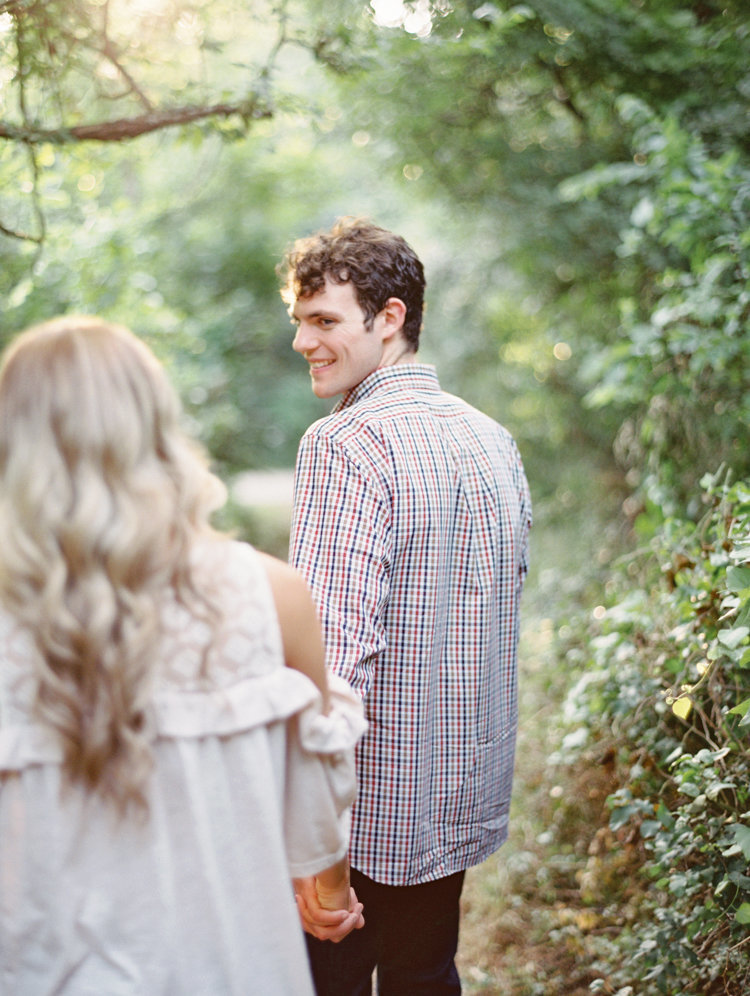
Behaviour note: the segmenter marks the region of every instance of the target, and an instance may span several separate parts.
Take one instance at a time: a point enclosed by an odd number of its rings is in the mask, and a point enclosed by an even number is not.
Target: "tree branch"
[[[31,201],[39,232],[38,236],[9,230],[5,230],[5,234],[11,234],[15,237],[34,242],[41,248],[45,236],[46,228],[45,217],[40,205],[39,182],[39,168],[36,155],[36,150],[32,145],[26,144],[26,151],[33,179],[31,195]],[[25,41],[23,24],[20,18],[15,18],[16,46],[18,82],[19,109],[25,125],[29,123],[29,118],[26,99],[26,79],[27,69]]]
[[[4,235],[8,237],[22,241],[32,242],[37,244],[41,244],[43,240],[43,236],[36,235],[29,233],[12,229],[0,222],[0,234]]]
[[[13,15],[19,13],[25,13],[27,8],[31,5],[31,0],[3,0],[0,4],[0,14],[9,13]]]
[[[562,70],[559,66],[552,64],[538,55],[535,60],[538,66],[552,75],[556,85],[554,93],[556,99],[583,125],[587,124],[585,115],[579,110],[569,93],[566,86]]]
[[[133,93],[141,103],[147,114],[152,114],[154,111],[154,107],[146,95],[126,68],[119,60],[116,50],[109,38],[105,36],[100,51],[103,56],[108,59],[125,81],[128,87],[128,92]]]
[[[120,60],[120,55],[116,45],[109,36],[109,0],[105,0],[101,13],[100,37],[101,37],[99,50],[104,57],[110,61],[127,85],[130,92],[134,94],[140,102],[145,113],[149,114],[154,112],[154,106],[133,77]]]
[[[86,141],[117,142],[130,139],[165,128],[179,126],[212,118],[225,118],[237,116],[246,124],[250,121],[271,118],[273,113],[270,107],[264,103],[250,100],[237,103],[225,103],[203,106],[189,106],[164,109],[133,117],[87,124],[55,128],[35,127],[29,124],[19,126],[0,119],[0,139],[24,142],[29,145],[49,144],[63,145]]]

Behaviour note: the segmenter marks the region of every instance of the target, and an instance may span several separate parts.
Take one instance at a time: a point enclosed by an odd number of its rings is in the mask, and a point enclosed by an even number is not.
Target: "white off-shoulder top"
[[[311,875],[336,862],[347,851],[347,813],[354,796],[353,747],[365,729],[359,702],[344,683],[332,677],[332,710],[323,716],[318,690],[305,676],[284,666],[276,612],[262,562],[247,544],[216,541],[200,546],[195,564],[198,583],[209,580],[222,616],[218,631],[174,599],[163,608],[164,635],[152,697],[154,767],[148,789],[149,819],[120,818],[99,799],[76,786],[62,791],[60,746],[52,733],[32,717],[34,646],[29,634],[0,609],[0,993],[16,996],[304,996],[313,993],[290,878]],[[200,676],[207,646],[208,680]]]

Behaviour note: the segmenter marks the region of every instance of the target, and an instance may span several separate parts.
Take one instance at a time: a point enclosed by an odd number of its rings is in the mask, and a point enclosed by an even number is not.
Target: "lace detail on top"
[[[345,684],[334,689],[334,708],[329,716],[321,715],[317,689],[305,676],[284,666],[281,640],[273,598],[264,569],[256,551],[246,544],[221,541],[201,544],[195,551],[195,577],[199,590],[209,590],[214,616],[199,617],[193,607],[184,605],[170,594],[161,613],[163,630],[152,696],[153,728],[157,737],[193,737],[213,734],[224,736],[306,711],[300,725],[303,738],[316,753],[334,753],[351,748],[363,731],[364,721]],[[60,761],[62,754],[55,734],[32,717],[35,681],[31,662],[37,652],[30,634],[0,608],[0,770],[17,770],[28,764]]]

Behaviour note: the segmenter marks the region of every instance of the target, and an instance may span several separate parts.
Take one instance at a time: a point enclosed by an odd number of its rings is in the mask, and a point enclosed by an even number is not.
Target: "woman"
[[[153,354],[127,329],[92,318],[69,316],[27,330],[7,349],[0,372],[0,991],[21,994],[143,994],[300,996],[312,991],[290,877],[317,876],[320,904],[331,910],[333,940],[362,924],[361,908],[348,884],[346,814],[354,793],[352,748],[365,727],[359,707],[344,685],[327,686],[317,616],[303,581],[286,565],[210,529],[207,519],[225,495],[202,455],[180,429],[177,399]]]

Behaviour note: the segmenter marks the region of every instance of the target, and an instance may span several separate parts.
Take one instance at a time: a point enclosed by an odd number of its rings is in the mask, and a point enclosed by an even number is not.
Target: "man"
[[[506,839],[517,722],[517,648],[520,596],[526,572],[530,506],[528,487],[516,445],[505,429],[458,398],[442,393],[433,367],[417,362],[425,280],[421,262],[403,239],[366,221],[343,219],[329,232],[296,242],[285,258],[283,295],[297,329],[293,346],[309,363],[313,392],[322,399],[343,395],[332,414],[314,423],[302,439],[297,460],[290,560],[307,578],[322,616],[329,668],[346,679],[364,700],[369,729],[357,749],[358,797],[353,810],[350,854],[353,886],[364,907],[365,926],[340,940],[337,915],[317,908],[312,880],[295,883],[304,927],[313,938],[308,946],[319,996],[368,994],[375,966],[381,995],[436,996],[461,992],[454,961],[458,940],[459,902],[465,869],[484,860]]]

